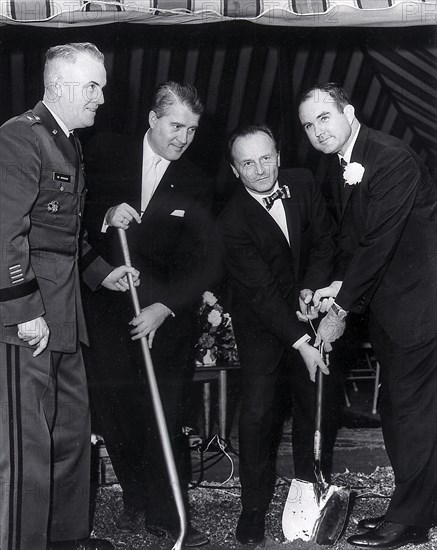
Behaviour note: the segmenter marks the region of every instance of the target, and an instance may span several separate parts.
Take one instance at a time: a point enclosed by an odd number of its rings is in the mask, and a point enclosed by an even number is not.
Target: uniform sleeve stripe
[[[23,297],[31,294],[39,290],[39,287],[36,278],[33,279],[18,286],[7,288],[0,288],[0,302],[4,302],[9,301]]]

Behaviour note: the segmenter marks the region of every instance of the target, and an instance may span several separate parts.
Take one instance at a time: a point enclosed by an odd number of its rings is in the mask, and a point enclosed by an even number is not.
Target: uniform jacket
[[[17,324],[43,315],[51,330],[48,348],[53,351],[72,352],[76,350],[78,339],[87,343],[87,334],[83,314],[79,286],[79,263],[85,282],[94,290],[113,268],[96,255],[79,229],[85,193],[83,170],[74,146],[67,138],[50,113],[41,102],[34,109],[8,121],[0,129],[0,195],[1,199],[0,232],[2,255],[0,266],[0,293],[1,341],[21,345],[28,345],[17,338]]]
[[[320,191],[314,182],[309,171],[301,169],[280,170],[279,185],[287,184],[291,192],[291,198],[283,200],[290,240],[290,246],[278,225],[266,210],[240,185],[219,218],[219,229],[223,242],[225,263],[230,274],[233,287],[232,300],[232,314],[241,358],[254,369],[273,370],[286,348],[291,349],[293,344],[309,330],[309,326],[298,321],[297,316],[299,290],[306,288],[316,290],[330,280],[333,264],[335,225],[327,210]]]
[[[437,189],[421,159],[405,143],[389,135],[361,126],[352,154],[351,162],[361,163],[365,170],[361,183],[343,186],[339,179],[330,178],[330,196],[340,228],[339,255],[337,279],[344,279],[343,286],[336,299],[343,308],[360,313],[368,306],[389,335],[400,346],[413,346],[435,337],[437,332]],[[339,165],[337,157],[333,163]]]

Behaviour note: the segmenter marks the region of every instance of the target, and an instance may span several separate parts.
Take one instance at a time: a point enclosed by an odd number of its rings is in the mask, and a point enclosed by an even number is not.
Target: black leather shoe
[[[132,533],[138,533],[141,529],[144,524],[145,511],[137,510],[128,506],[124,506],[122,511],[115,519],[115,524],[118,529],[123,532]]]
[[[369,530],[377,528],[385,519],[385,515],[381,515],[376,517],[366,518],[359,521],[357,525],[357,529],[362,531],[365,530]]]
[[[198,547],[203,546],[209,543],[209,539],[200,531],[191,525],[189,525],[188,528],[184,543],[184,547]],[[171,539],[176,540],[179,535],[179,530],[176,528],[161,525],[147,524],[145,526],[145,530],[151,534],[157,537],[161,537],[167,534]]]
[[[256,544],[261,542],[264,540],[265,526],[265,512],[258,509],[251,509],[247,510],[243,510],[238,521],[236,532],[236,539],[242,544]]]
[[[347,539],[349,544],[363,548],[376,549],[396,549],[410,543],[415,544],[423,543],[428,541],[428,529],[423,527],[409,526],[388,522],[384,520],[377,527],[362,534],[352,536]]]
[[[67,541],[53,542],[49,544],[48,550],[114,550],[114,546],[108,540],[93,538],[89,538],[85,539]]]

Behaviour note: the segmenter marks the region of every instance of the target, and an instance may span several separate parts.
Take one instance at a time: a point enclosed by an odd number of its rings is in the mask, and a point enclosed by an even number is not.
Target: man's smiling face
[[[49,106],[53,108],[70,130],[93,126],[97,108],[104,103],[103,89],[106,84],[106,71],[102,62],[87,53],[80,53],[74,62],[58,61],[57,68],[53,70],[54,79],[50,84],[50,88],[55,93],[50,93]]]
[[[199,123],[200,116],[192,112],[189,107],[179,102],[176,102],[168,107],[163,115],[159,117],[153,110],[149,115],[149,122],[151,130],[149,136],[149,142],[154,152],[169,161],[174,161],[179,159],[188,148],[192,142]]]

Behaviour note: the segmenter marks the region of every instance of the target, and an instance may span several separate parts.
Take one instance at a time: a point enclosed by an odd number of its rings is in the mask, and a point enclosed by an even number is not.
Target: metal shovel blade
[[[326,483],[322,472],[321,463],[323,440],[322,427],[323,405],[323,375],[319,368],[316,373],[316,406],[314,444],[314,473],[317,482],[313,483],[296,479],[292,480],[284,510],[282,520],[283,533],[288,540],[292,541],[300,538],[304,541],[312,541],[322,545],[332,545],[338,540],[343,530],[347,516],[350,493],[350,489],[345,487],[339,487]],[[320,351],[322,357],[329,365],[329,357],[325,356],[323,344],[321,344]]]
[[[315,483],[294,479],[291,483],[282,518],[282,527],[285,538],[290,541],[300,539],[304,541],[312,541],[322,545],[333,545],[339,538],[345,525],[349,504],[350,490],[345,487],[339,487],[332,485],[328,485],[322,495],[318,499],[318,492]]]

